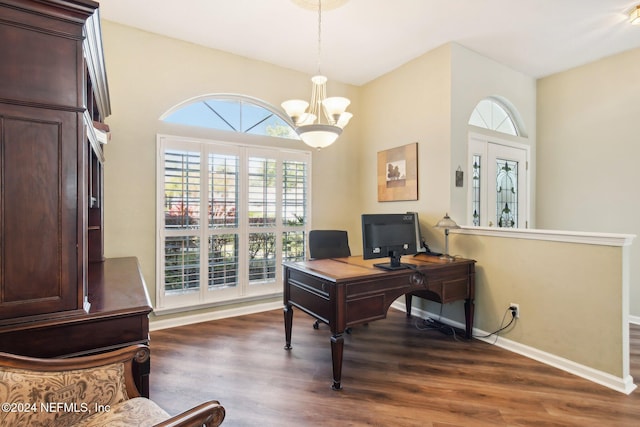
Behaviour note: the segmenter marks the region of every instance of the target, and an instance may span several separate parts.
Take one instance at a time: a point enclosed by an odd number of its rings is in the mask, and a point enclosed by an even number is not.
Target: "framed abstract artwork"
[[[378,152],[377,161],[377,173],[378,201],[409,201],[418,199],[418,180],[417,143],[412,143],[406,145]]]

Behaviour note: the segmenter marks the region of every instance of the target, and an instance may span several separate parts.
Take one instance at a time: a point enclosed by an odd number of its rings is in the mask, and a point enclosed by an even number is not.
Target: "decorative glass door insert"
[[[505,159],[496,159],[496,168],[497,172],[496,181],[496,224],[502,228],[518,228],[518,162],[512,161]]]

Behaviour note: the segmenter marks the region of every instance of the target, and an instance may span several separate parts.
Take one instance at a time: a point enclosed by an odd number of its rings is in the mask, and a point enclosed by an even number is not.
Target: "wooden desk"
[[[284,303],[285,349],[290,350],[293,314],[293,306],[328,324],[331,330],[331,344],[333,371],[333,390],[341,389],[341,377],[344,343],[343,334],[346,328],[385,318],[389,307],[399,296],[406,295],[407,315],[410,316],[410,304],[412,295],[443,303],[465,299],[466,337],[471,338],[473,323],[475,280],[475,260],[459,259],[449,262],[430,256],[404,256],[401,262],[411,264],[414,268],[392,271],[387,271],[374,267],[381,260],[364,260],[359,256],[353,257],[284,263]]]

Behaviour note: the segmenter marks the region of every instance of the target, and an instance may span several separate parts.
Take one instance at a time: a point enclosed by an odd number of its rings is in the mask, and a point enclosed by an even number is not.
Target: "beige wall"
[[[503,237],[484,235],[452,234],[450,244],[455,252],[476,260],[476,304],[475,327],[487,332],[497,330],[501,325],[506,308],[512,302],[520,305],[520,317],[515,326],[502,334],[509,340],[621,378],[629,376],[628,355],[628,328],[624,320],[627,314],[622,303],[624,288],[623,272],[628,266],[628,247],[525,239],[518,235]],[[449,308],[446,315],[463,321],[460,306],[456,313]]]
[[[112,257],[136,255],[139,259],[151,298],[155,300],[156,135],[160,133],[171,134],[184,134],[186,130],[158,121],[159,117],[171,107],[192,97],[214,93],[233,93],[250,95],[277,106],[287,98],[309,98],[311,90],[310,76],[264,63],[141,31],[107,21],[103,25],[104,46],[113,114],[107,120],[112,130],[112,140],[105,148],[105,256]],[[349,109],[355,116],[340,138],[340,143],[313,153],[312,176],[313,194],[312,223],[315,228],[348,226],[350,232],[357,233],[360,225],[352,212],[360,212],[359,170],[357,153],[360,149],[357,137],[362,118],[359,112],[359,91],[354,87],[329,81],[328,90],[330,94],[347,96],[353,101]],[[203,138],[233,140],[236,135],[204,130],[189,130],[191,136]],[[282,140],[281,147],[305,149],[305,145],[297,141]],[[255,138],[256,145],[265,141]]]
[[[362,193],[361,210],[353,215],[363,213],[400,213],[410,211],[418,211],[425,237],[431,243],[441,238],[440,233],[434,233],[431,226],[444,215],[449,206],[450,128],[451,46],[447,45],[434,50],[365,85],[362,89],[362,121],[367,125],[362,128],[362,150],[360,154],[361,169],[360,186]],[[418,142],[418,201],[377,202],[377,152]]]
[[[540,228],[640,234],[640,199],[637,186],[640,181],[640,143],[638,122],[640,115],[640,87],[637,83],[640,72],[640,49],[636,49],[539,80],[538,85],[538,171],[537,220]],[[633,316],[640,317],[640,250],[637,243],[631,247],[631,286],[630,309]]]

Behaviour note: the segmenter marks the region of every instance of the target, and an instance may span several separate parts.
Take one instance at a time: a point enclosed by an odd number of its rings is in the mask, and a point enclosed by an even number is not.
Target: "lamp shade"
[[[349,112],[343,112],[340,116],[339,120],[337,121],[336,126],[340,127],[342,130],[348,124],[350,120],[353,116],[353,114]]]
[[[330,97],[323,100],[322,103],[326,111],[328,116],[335,122],[337,122],[341,114],[343,114],[350,103],[350,100],[344,97]]]
[[[336,126],[321,124],[313,124],[311,125],[301,126],[297,128],[297,132],[304,143],[314,148],[324,148],[332,144],[338,137],[341,133],[342,129]]]
[[[294,99],[286,101],[281,104],[282,107],[285,111],[294,121],[294,124],[298,122],[302,116],[306,114],[305,112],[309,105],[309,103],[303,100]]]
[[[447,230],[452,229],[456,229],[460,228],[457,223],[448,216],[447,212],[444,217],[440,220],[438,222],[434,227],[435,228],[443,229]]]

